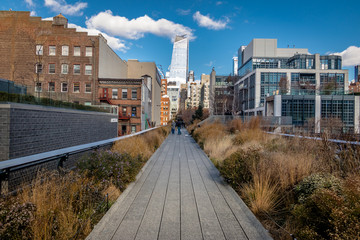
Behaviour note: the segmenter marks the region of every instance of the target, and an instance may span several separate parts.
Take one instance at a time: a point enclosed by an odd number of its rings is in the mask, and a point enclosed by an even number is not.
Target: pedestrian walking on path
[[[171,131],[173,135],[175,132],[175,128],[176,124],[175,121],[172,121],[171,126]]]
[[[180,120],[177,120],[176,124],[178,131],[178,135],[181,135],[181,129],[180,131],[181,127],[181,123]]]

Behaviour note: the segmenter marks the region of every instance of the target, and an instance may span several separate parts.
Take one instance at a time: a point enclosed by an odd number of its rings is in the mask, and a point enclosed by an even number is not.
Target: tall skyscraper
[[[176,36],[175,41],[173,46],[173,50],[170,69],[170,81],[174,81],[178,82],[178,85],[186,83],[188,75],[189,49],[189,42],[187,37],[183,36]]]
[[[360,82],[360,70],[359,72],[360,68],[360,65],[356,65],[355,68],[355,73],[354,77],[355,83],[358,82]]]
[[[169,75],[168,82],[168,94],[170,98],[170,106],[172,118],[178,113],[179,108],[180,90],[181,84],[186,84],[188,77],[189,50],[189,42],[187,36],[176,36],[174,43]]]
[[[233,57],[233,76],[237,76],[238,74],[238,57]]]

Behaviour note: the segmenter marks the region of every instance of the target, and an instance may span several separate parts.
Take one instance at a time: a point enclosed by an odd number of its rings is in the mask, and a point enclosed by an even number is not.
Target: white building
[[[237,76],[238,74],[238,57],[233,57],[233,76]]]

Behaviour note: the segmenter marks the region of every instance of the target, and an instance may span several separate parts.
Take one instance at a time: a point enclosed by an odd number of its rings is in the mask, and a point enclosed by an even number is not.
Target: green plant
[[[298,184],[294,189],[298,203],[302,203],[306,202],[307,198],[311,196],[314,192],[320,189],[329,189],[335,192],[340,192],[341,188],[341,181],[337,178],[336,177],[329,174],[323,174],[319,173],[321,174],[314,174],[307,177],[303,179],[303,181]]]
[[[117,187],[122,191],[126,188],[127,184],[135,180],[135,178],[138,172],[145,163],[145,159],[140,155],[133,157],[126,153],[119,153],[108,151],[95,151],[87,157],[78,163],[78,168],[81,173],[90,178],[94,178],[96,182],[106,181],[110,181]]]
[[[252,149],[248,151],[240,150],[234,153],[229,157],[225,159],[221,164],[220,162],[218,166],[220,172],[227,182],[231,184],[236,190],[240,190],[241,186],[245,183],[249,183],[253,178],[251,171],[254,165],[258,164],[260,158],[260,154],[258,149]]]

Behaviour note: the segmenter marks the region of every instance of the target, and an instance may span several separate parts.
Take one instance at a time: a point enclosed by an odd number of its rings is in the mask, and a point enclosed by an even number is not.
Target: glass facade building
[[[237,114],[252,115],[265,115],[265,106],[266,98],[275,94],[301,96],[322,94],[331,95],[341,95],[348,91],[348,70],[342,70],[342,56],[313,54],[308,53],[308,49],[294,48],[277,48],[277,39],[254,39],[246,46],[242,46],[238,51],[239,68],[238,73],[239,79],[235,84],[236,110]],[[254,79],[254,87],[250,89],[250,76]]]

